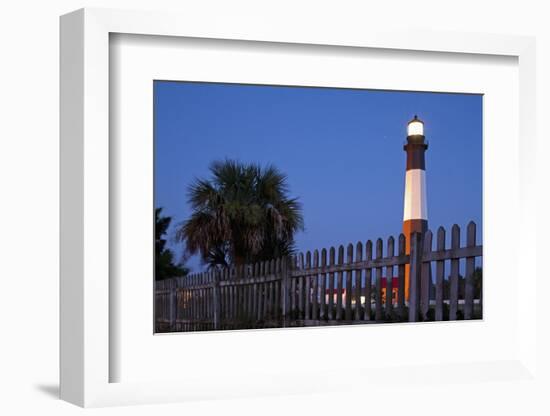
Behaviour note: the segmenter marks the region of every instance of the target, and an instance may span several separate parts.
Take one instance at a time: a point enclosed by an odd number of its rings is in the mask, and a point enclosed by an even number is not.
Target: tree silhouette
[[[190,218],[182,223],[176,234],[177,239],[185,242],[187,253],[200,255],[203,261],[211,267],[224,267],[272,259],[290,254],[295,251],[294,236],[296,232],[303,229],[303,219],[301,205],[296,198],[288,197],[287,177],[273,166],[262,167],[256,164],[246,164],[232,160],[214,161],[210,167],[211,179],[196,179],[188,189],[188,202],[192,208],[193,212]]]
[[[166,234],[171,221],[171,217],[167,217],[161,216],[162,208],[156,208],[155,213],[155,280],[161,280],[174,277],[179,277],[187,275],[189,273],[189,269],[182,265],[174,262],[172,251],[166,248],[166,239],[163,238]]]

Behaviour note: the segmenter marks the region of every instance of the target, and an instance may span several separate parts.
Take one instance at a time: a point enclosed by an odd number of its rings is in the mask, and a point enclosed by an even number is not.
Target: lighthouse
[[[424,233],[428,230],[428,218],[427,203],[425,153],[428,147],[424,134],[424,123],[415,115],[413,119],[408,123],[407,130],[407,141],[403,148],[406,153],[406,168],[404,202],[403,233],[406,238],[406,253],[410,255],[410,235],[415,232]],[[410,285],[409,274],[409,268],[406,266],[405,275],[405,298],[409,299],[409,289]]]

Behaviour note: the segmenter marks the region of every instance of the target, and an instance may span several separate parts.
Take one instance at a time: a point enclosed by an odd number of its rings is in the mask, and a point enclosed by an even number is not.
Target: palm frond
[[[228,263],[252,262],[274,258],[292,253],[295,251],[294,235],[305,228],[301,204],[297,198],[290,198],[286,175],[272,165],[264,167],[253,163],[247,164],[234,160],[213,161],[210,166],[211,179],[195,179],[188,189],[188,202],[193,210],[191,217],[179,225],[176,236],[180,241],[185,241],[188,254],[200,254],[203,261],[211,267],[227,267]]]

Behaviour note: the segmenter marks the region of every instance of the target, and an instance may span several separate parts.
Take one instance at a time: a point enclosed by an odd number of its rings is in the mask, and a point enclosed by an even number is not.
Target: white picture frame
[[[389,384],[392,378],[414,373],[414,377],[405,378],[402,388],[412,387],[419,379],[429,384],[444,370],[462,382],[479,383],[488,377],[491,381],[501,373],[506,380],[537,383],[536,347],[537,343],[536,322],[529,318],[536,305],[535,293],[537,269],[524,242],[536,240],[535,197],[536,142],[535,127],[535,42],[533,38],[503,35],[417,32],[371,29],[332,30],[321,28],[305,31],[299,26],[282,27],[264,22],[252,22],[243,17],[242,22],[198,21],[187,15],[96,9],[83,9],[61,17],[61,337],[61,398],[84,407],[189,400],[197,398],[250,396],[268,394],[327,392],[349,388],[359,380],[378,379],[393,375],[384,382]],[[353,371],[346,367],[339,370],[331,369],[330,376],[343,381],[330,388],[315,381],[316,375],[280,373],[255,381],[240,379],[229,389],[225,377],[213,381],[207,375],[176,381],[162,380],[143,382],[112,382],[110,370],[114,360],[120,359],[110,347],[110,311],[114,308],[109,279],[111,263],[109,248],[110,230],[110,171],[113,167],[109,152],[110,114],[109,36],[115,33],[120,34],[229,40],[309,45],[418,51],[459,54],[504,55],[517,58],[519,70],[519,135],[522,145],[519,151],[520,176],[518,180],[522,198],[515,223],[519,226],[518,263],[524,273],[518,295],[520,320],[515,351],[507,360],[464,363],[442,362],[436,365],[419,362],[414,369],[398,369],[390,373],[378,362],[379,371],[371,363],[369,373]],[[295,331],[290,337],[300,337],[299,332]]]

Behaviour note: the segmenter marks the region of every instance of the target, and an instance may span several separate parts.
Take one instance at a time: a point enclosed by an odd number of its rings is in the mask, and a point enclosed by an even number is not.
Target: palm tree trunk
[[[245,257],[240,255],[235,254],[234,257],[234,265],[236,270],[236,274],[237,278],[242,278],[244,274],[244,269],[245,261]]]

